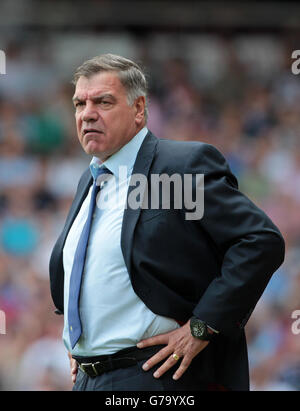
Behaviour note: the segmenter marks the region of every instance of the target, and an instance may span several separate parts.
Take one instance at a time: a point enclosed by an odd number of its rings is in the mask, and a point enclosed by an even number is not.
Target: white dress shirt
[[[147,128],[143,128],[134,138],[103,163],[113,174],[107,180],[103,186],[98,197],[88,245],[85,266],[82,280],[79,311],[82,324],[82,334],[73,351],[70,346],[67,315],[64,316],[64,323],[63,340],[66,347],[72,354],[82,356],[107,355],[136,344],[142,339],[173,330],[179,326],[175,320],[154,314],[134,292],[124,260],[120,244],[123,215],[126,201],[129,182],[138,151],[147,133]],[[71,228],[67,237],[63,251],[63,261],[65,277],[64,282],[64,312],[68,313],[69,284],[73,261],[76,248],[82,229],[87,217],[92,186]],[[100,161],[94,157],[90,165],[92,175],[95,167],[101,166]],[[123,166],[123,171],[119,174],[119,166]],[[124,173],[124,167],[127,167],[127,173]]]

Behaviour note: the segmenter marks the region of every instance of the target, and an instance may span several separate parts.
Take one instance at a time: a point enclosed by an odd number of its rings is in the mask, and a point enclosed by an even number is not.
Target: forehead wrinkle
[[[75,99],[78,95],[78,99],[86,99],[86,95],[89,98],[99,97],[105,94],[109,94],[116,98],[118,94],[123,94],[127,95],[126,91],[119,78],[115,73],[106,72],[96,74],[89,78],[85,77],[82,77],[78,80],[77,85],[78,88],[75,89]]]
[[[93,100],[98,100],[107,97],[111,98],[115,100],[116,100],[116,96],[110,93],[107,93],[105,92],[101,94],[102,93],[95,93],[97,92],[90,94],[88,97],[88,99]],[[85,98],[80,96],[80,93],[79,96],[74,96],[72,100],[73,100],[73,102],[77,101],[81,101],[85,100]],[[93,95],[94,94],[96,95]]]

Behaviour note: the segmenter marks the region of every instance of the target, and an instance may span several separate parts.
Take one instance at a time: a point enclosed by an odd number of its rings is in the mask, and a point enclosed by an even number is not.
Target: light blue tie
[[[82,329],[79,311],[79,302],[81,283],[84,267],[89,236],[91,228],[97,195],[101,186],[96,184],[98,176],[105,174],[112,174],[106,167],[102,167],[97,170],[97,177],[94,181],[90,202],[88,216],[79,239],[74,258],[70,279],[69,293],[68,310],[68,320],[70,341],[73,349],[82,333]]]

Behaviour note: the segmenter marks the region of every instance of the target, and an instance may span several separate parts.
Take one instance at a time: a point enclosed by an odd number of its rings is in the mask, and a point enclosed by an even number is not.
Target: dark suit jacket
[[[194,314],[221,333],[193,360],[192,365],[199,368],[199,381],[218,383],[232,390],[247,390],[249,386],[248,361],[244,327],[271,276],[284,260],[284,241],[279,231],[266,215],[238,190],[237,182],[221,153],[211,145],[197,142],[182,142],[158,139],[149,131],[140,149],[132,172],[143,174],[148,178],[148,195],[151,196],[150,174],[204,174],[204,216],[199,220],[185,220],[185,209],[125,209],[122,228],[121,247],[134,291],[154,313],[173,318],[184,323]],[[66,237],[92,182],[90,171],[86,170],[80,179],[77,191],[63,230],[53,250],[50,262],[50,278],[53,301],[58,311],[63,312],[63,297],[64,275],[62,260],[62,252]],[[130,185],[128,195],[134,187]]]

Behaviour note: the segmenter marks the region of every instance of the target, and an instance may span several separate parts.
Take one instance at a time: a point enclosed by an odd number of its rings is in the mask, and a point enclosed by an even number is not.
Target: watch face
[[[194,319],[192,325],[192,334],[196,337],[201,337],[205,335],[206,333],[206,328],[205,324],[201,321],[196,319]]]

